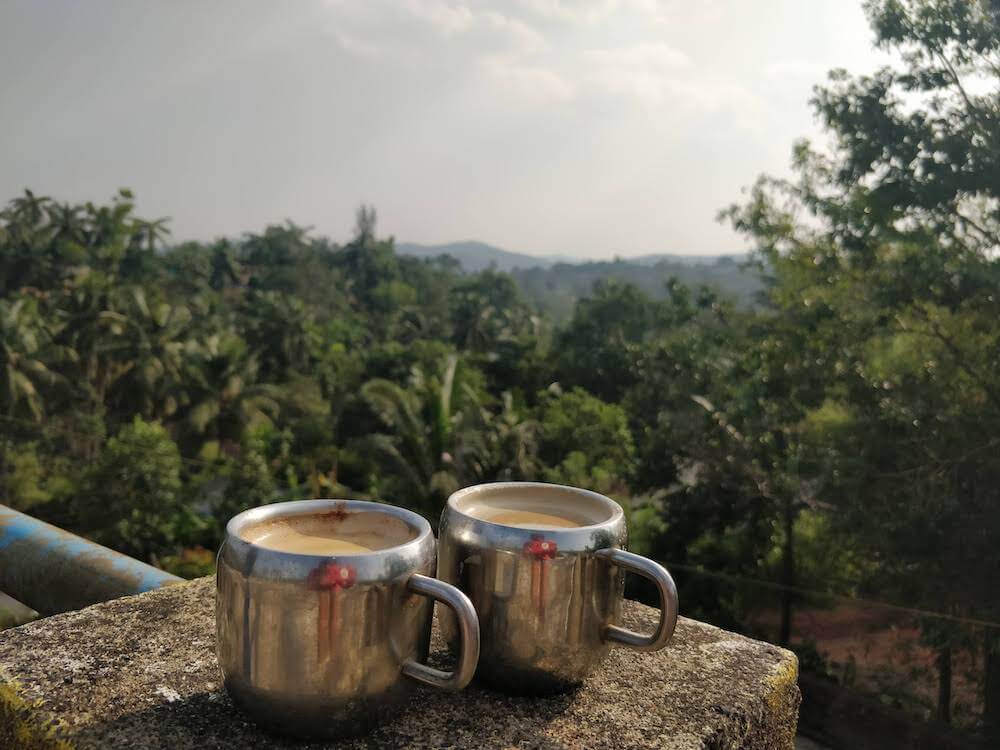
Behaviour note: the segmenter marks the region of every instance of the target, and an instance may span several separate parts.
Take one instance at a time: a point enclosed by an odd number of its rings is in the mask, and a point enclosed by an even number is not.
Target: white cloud
[[[800,79],[805,78],[817,82],[824,80],[829,67],[824,63],[799,59],[785,59],[767,62],[762,69],[763,77],[770,79]]]
[[[657,108],[667,105],[677,105],[699,109],[714,109],[721,105],[726,97],[718,89],[667,76],[655,70],[633,70],[617,68],[602,68],[594,71],[591,76],[591,81],[606,92],[630,98],[649,108]],[[744,94],[740,88],[733,87],[731,93]]]
[[[520,0],[520,5],[529,12],[541,18],[553,21],[576,24],[593,24],[602,20],[616,9],[618,5],[618,0]]]
[[[404,0],[402,7],[415,18],[424,22],[446,35],[459,34],[468,30],[474,22],[474,13],[468,6],[460,2],[455,3],[444,0]]]
[[[685,67],[690,64],[690,60],[684,53],[661,42],[662,43],[641,43],[628,47],[612,49],[593,49],[586,52],[586,57],[597,66],[604,69],[617,69],[627,71],[667,71]]]
[[[498,57],[483,57],[479,63],[489,79],[506,91],[520,98],[536,103],[559,103],[571,100],[575,94],[574,87],[556,72],[540,67],[522,64],[508,58]]]
[[[635,99],[647,107],[657,107],[669,102],[681,102],[703,108],[714,104],[712,93],[691,81],[690,60],[684,53],[663,43],[643,43],[628,47],[612,49],[593,49],[583,53],[588,65],[588,79],[592,84],[610,93]]]
[[[622,0],[622,4],[625,9],[643,13],[655,22],[662,23],[669,23],[683,19],[686,23],[699,22],[712,22],[720,20],[723,15],[722,0],[698,0],[694,3],[689,0]]]
[[[545,40],[543,36],[538,30],[521,20],[493,11],[486,11],[481,18],[493,29],[498,31],[507,37],[518,54],[532,54],[545,47]]]
[[[451,70],[478,70],[492,86],[519,99],[540,103],[566,101],[573,98],[574,88],[563,76],[541,63],[539,56],[548,48],[545,36],[527,21],[508,12],[510,6],[499,2],[491,4],[451,0],[367,0],[363,3],[353,0],[328,0],[327,7],[331,13],[331,33],[343,49],[357,56],[373,57],[377,54],[407,65],[440,64],[445,60]]]
[[[340,46],[345,52],[359,57],[368,58],[373,58],[379,55],[380,49],[375,45],[338,30],[335,29],[330,32]]]
[[[733,82],[706,79],[683,51],[663,41],[641,41],[622,47],[587,48],[579,43],[595,34],[591,27],[559,31],[546,24],[546,20],[586,25],[602,18],[608,23],[640,17],[655,20],[674,11],[679,0],[520,0],[520,4],[466,0],[329,0],[328,7],[334,10],[334,35],[342,48],[356,56],[374,58],[377,54],[412,67],[444,62],[453,71],[477,69],[485,82],[500,94],[536,104],[569,102],[587,91],[625,98],[644,108],[670,107],[714,111],[729,102],[749,99],[749,94]]]
[[[632,15],[657,23],[667,23],[682,17],[687,20],[717,21],[721,15],[721,0],[651,0],[519,0],[519,4],[531,14],[549,21],[581,25],[597,25],[615,14]]]
[[[487,4],[455,0],[326,0],[326,24],[329,32],[348,52],[371,55],[376,50],[386,55],[409,60],[439,58],[444,55],[464,55],[472,62],[480,56],[501,54],[518,55],[534,54],[546,47],[545,37],[525,20],[493,8]],[[501,9],[504,4],[494,3]]]

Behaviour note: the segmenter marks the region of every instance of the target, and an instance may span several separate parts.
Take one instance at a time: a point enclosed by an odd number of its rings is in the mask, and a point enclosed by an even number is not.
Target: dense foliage
[[[190,550],[216,545],[224,520],[242,508],[279,499],[320,496],[370,497],[412,507],[434,521],[449,491],[472,482],[538,478],[600,489],[626,504],[636,548],[677,565],[686,613],[744,629],[766,601],[730,587],[724,579],[682,575],[692,569],[780,583],[781,641],[790,641],[795,589],[869,594],[964,619],[1000,620],[1000,438],[1000,51],[997,5],[983,0],[884,0],[867,4],[879,45],[898,51],[902,65],[857,78],[837,71],[815,95],[816,110],[832,139],[830,147],[797,146],[793,181],[761,179],[745,202],[725,214],[757,247],[762,298],[753,308],[660,275],[661,295],[618,280],[599,280],[558,324],[526,302],[514,278],[494,271],[463,275],[454,259],[401,257],[377,235],[374,210],[362,208],[353,241],[341,247],[290,223],[219,242],[166,245],[164,224],[138,219],[127,190],[105,205],[69,205],[27,193],[0,211],[0,418],[3,423],[1,481],[6,502],[121,549],[193,575],[212,561]],[[941,688],[938,715],[948,719],[952,654],[972,652],[983,662],[984,724],[995,729],[1000,713],[1000,650],[995,629],[963,630],[942,619],[925,619],[923,637],[938,651]]]
[[[544,267],[514,268],[511,272],[528,301],[554,321],[560,324],[571,316],[577,299],[588,294],[596,282],[611,279],[633,285],[654,299],[666,297],[663,279],[674,277],[689,287],[706,287],[722,292],[744,308],[754,303],[762,286],[759,276],[745,271],[745,257],[724,256],[700,261],[653,257],[646,259],[633,260],[619,258],[609,261],[597,261],[574,263],[561,262]]]

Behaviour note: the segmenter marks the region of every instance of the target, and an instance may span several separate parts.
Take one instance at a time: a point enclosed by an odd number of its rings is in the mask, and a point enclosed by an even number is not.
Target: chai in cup
[[[646,652],[663,648],[672,635],[677,617],[677,592],[669,573],[655,562],[626,551],[627,533],[623,509],[609,498],[584,489],[541,483],[507,482],[467,487],[450,496],[439,526],[438,577],[457,586],[471,598],[480,622],[481,649],[476,678],[507,692],[538,694],[562,692],[579,684],[599,666],[615,643]],[[652,580],[660,596],[661,620],[651,634],[634,633],[619,625],[626,569]],[[439,616],[446,640],[458,644],[456,622],[446,611]]]
[[[491,504],[485,503],[476,510],[476,517],[503,526],[513,526],[520,529],[574,529],[584,526],[589,526],[593,521],[572,504],[561,505],[544,496],[534,498],[528,493],[522,498],[513,498],[509,501]]]
[[[473,676],[480,644],[476,614],[468,598],[455,588],[434,578],[435,542],[429,523],[412,511],[377,503],[341,500],[309,500],[274,504],[245,511],[229,521],[217,566],[216,627],[219,660],[226,688],[236,705],[254,721],[278,733],[305,738],[334,739],[360,735],[398,715],[417,681],[450,690],[462,689]],[[429,646],[433,599],[443,603],[460,622],[460,657],[454,672],[443,672],[424,665]]]
[[[297,554],[329,556],[363,554],[402,545],[414,538],[416,532],[403,521],[387,515],[375,513],[342,513],[334,512],[286,516],[251,525],[239,534],[245,541],[267,549]]]
[[[500,494],[484,494],[468,506],[467,512],[477,518],[498,525],[529,529],[534,528],[542,529],[577,528],[600,523],[609,518],[606,509],[592,506],[577,496],[554,491],[550,485],[521,486],[516,492]]]

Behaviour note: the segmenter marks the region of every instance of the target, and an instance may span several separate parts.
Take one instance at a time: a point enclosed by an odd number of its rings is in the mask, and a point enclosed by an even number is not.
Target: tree
[[[457,282],[451,293],[451,313],[454,343],[461,350],[483,353],[496,351],[499,344],[508,341],[514,341],[533,332],[533,319],[530,311],[524,303],[512,277],[493,271],[485,271]]]
[[[198,343],[188,354],[187,364],[189,368],[183,398],[183,431],[192,438],[221,441],[226,439],[238,443],[246,428],[266,422],[276,417],[280,410],[278,390],[272,385],[258,382],[258,368],[255,358],[249,353],[243,340],[231,332],[212,334]]]
[[[299,226],[289,221],[282,225],[267,226],[261,234],[248,233],[239,248],[238,257],[249,271],[248,285],[254,289],[289,292],[293,290],[294,267],[307,251],[310,242],[307,228]],[[233,261],[224,248],[217,248],[221,252],[213,252],[213,268],[216,283],[222,283],[235,270]]]
[[[26,190],[24,196],[12,200],[0,214],[0,245],[3,261],[1,282],[4,296],[13,291],[26,288],[48,287],[61,275],[55,255],[49,218],[52,202],[50,198],[35,196],[30,190]],[[66,211],[64,221],[75,228],[76,224],[75,215]]]
[[[828,435],[828,469],[817,492],[840,510],[837,515],[878,562],[873,581],[928,609],[994,620],[1000,612],[1000,559],[994,547],[1000,528],[994,429],[1000,414],[1000,347],[997,248],[1000,244],[1000,104],[997,98],[1000,7],[984,0],[872,0],[865,5],[880,47],[898,52],[901,63],[861,77],[834,70],[827,85],[818,89],[813,103],[833,142],[825,153],[804,142],[795,149],[795,181],[761,179],[746,205],[729,213],[736,227],[754,238],[775,281],[768,298],[781,311],[809,308],[829,321],[821,335],[830,366],[827,395],[850,427]],[[1000,659],[996,642],[986,641],[985,724],[1000,734]],[[950,695],[949,645],[939,640],[943,702]]]
[[[73,509],[79,529],[96,540],[120,551],[146,559],[170,550],[176,539],[175,524],[184,509],[181,479],[181,460],[178,448],[161,425],[137,417],[109,440],[103,453],[84,479],[84,488]]]
[[[231,285],[239,284],[241,277],[240,268],[234,252],[229,242],[222,240],[212,246],[210,262],[210,271],[208,277],[208,282],[212,289],[220,291]]]
[[[659,554],[674,562],[745,576],[753,569],[758,577],[775,578],[782,584],[779,642],[790,643],[794,586],[799,585],[795,540],[799,515],[810,506],[813,474],[801,435],[810,410],[823,403],[825,377],[824,340],[816,335],[821,320],[794,311],[738,313],[706,289],[695,293],[674,284],[660,312],[664,328],[661,337],[645,349],[636,366],[637,381],[625,398],[642,449],[634,488],[655,494],[664,526],[663,533],[649,540]],[[694,598],[722,605],[714,612],[709,603],[703,611],[710,619],[737,624],[746,618],[754,603],[710,594],[712,584],[699,580],[692,585],[706,588]]]
[[[409,302],[413,291],[401,278],[400,268],[394,252],[393,240],[377,240],[374,235],[375,225],[374,208],[363,206],[359,210],[355,238],[333,257],[336,264],[344,273],[346,285],[356,306],[374,317],[378,334],[386,334],[390,329],[394,313],[398,313],[402,302]]]
[[[362,397],[390,434],[380,433],[364,440],[372,449],[386,483],[387,497],[407,498],[430,517],[438,513],[448,495],[459,486],[455,478],[454,455],[454,432],[458,416],[456,381],[459,365],[458,356],[450,355],[447,359],[440,377],[427,376],[420,369],[415,369],[407,390],[387,380],[377,379],[367,382],[362,389]]]
[[[103,356],[115,362],[114,374],[107,386],[106,404],[117,412],[157,419],[171,417],[179,407],[176,394],[184,377],[185,357],[195,342],[187,339],[192,316],[186,306],[157,302],[150,304],[142,287],[134,286],[126,292],[128,301],[121,312],[107,310],[101,316],[101,321],[112,328],[115,339],[101,346]]]
[[[517,406],[513,396],[509,391],[501,394],[499,409],[495,412],[483,403],[484,399],[471,388],[465,385],[467,407],[463,409],[459,437],[455,451],[455,461],[460,482],[466,484],[499,481],[520,481],[536,479],[540,466],[538,458],[538,421],[524,416],[526,410]]]
[[[316,357],[320,344],[320,333],[311,310],[299,298],[277,292],[256,292],[248,296],[241,316],[244,322],[243,335],[260,366],[260,377],[270,382],[281,382],[291,371],[306,372]]]
[[[626,413],[619,405],[605,403],[579,387],[567,392],[547,392],[540,398],[539,417],[540,428],[539,445],[539,456],[548,468],[545,473],[547,480],[571,484],[580,484],[599,491],[620,491],[626,487],[634,468],[635,448]]]
[[[21,297],[10,300],[0,300],[0,404],[4,415],[10,417],[21,416],[40,421],[44,412],[44,393],[61,379],[48,365],[45,348],[52,354],[50,333],[39,316],[37,307],[32,299]]]
[[[363,245],[374,241],[377,221],[377,214],[374,206],[363,204],[358,209],[356,213],[355,231],[354,235],[355,241]]]
[[[643,343],[651,338],[657,322],[656,305],[650,298],[632,285],[612,280],[595,284],[592,296],[578,301],[568,325],[555,339],[555,356],[568,385],[582,387],[607,402],[618,402],[635,380],[635,363],[641,353]]]
[[[227,473],[227,482],[223,494],[215,508],[215,515],[220,523],[224,523],[232,516],[246,509],[274,502],[277,490],[273,474],[267,460],[265,447],[261,439],[249,432],[242,441],[237,459],[230,464]]]

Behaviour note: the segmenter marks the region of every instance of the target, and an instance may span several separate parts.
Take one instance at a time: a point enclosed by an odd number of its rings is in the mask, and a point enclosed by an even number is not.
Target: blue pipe
[[[78,609],[117,597],[138,593],[181,581],[178,577],[7,507],[0,504],[0,589],[45,616]]]

